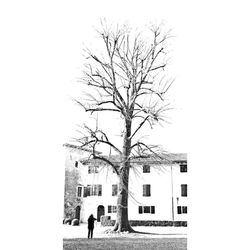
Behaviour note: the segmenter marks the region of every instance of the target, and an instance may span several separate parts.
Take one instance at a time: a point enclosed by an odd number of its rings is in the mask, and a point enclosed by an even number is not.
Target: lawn
[[[63,250],[80,250],[84,249],[95,250],[108,250],[113,249],[117,250],[130,249],[139,249],[148,250],[152,249],[157,250],[187,250],[187,238],[95,238],[91,239],[81,238],[77,238],[75,239],[63,239]]]

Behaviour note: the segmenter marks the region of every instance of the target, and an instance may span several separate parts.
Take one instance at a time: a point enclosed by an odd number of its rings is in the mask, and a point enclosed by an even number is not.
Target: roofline
[[[63,144],[64,148],[65,147],[76,149],[87,152],[91,153],[93,151],[91,150],[82,148],[79,146],[67,143]],[[101,152],[95,152],[99,154]]]
[[[148,164],[146,163],[153,164],[176,164],[187,163],[187,154],[185,153],[178,154],[170,153],[166,155],[172,156],[170,155],[180,155],[184,156],[184,158],[176,159],[171,159],[171,156],[168,160],[166,156],[165,159],[158,159],[160,160],[149,158],[151,157],[146,158],[132,159],[130,161],[131,164],[135,163],[138,164]],[[102,162],[104,161],[97,159],[88,159],[84,158],[80,160],[86,163],[85,164],[91,163]],[[108,159],[115,165],[121,164],[121,161],[119,161],[116,159]]]

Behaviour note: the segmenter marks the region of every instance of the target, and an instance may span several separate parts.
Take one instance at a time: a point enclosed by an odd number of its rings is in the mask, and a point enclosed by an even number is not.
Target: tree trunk
[[[131,137],[131,120],[129,119],[125,121],[126,129],[124,136],[123,146],[122,163],[120,167],[119,184],[117,203],[117,217],[115,225],[113,231],[121,232],[126,231],[132,232],[133,230],[129,223],[128,216],[128,197],[129,179],[130,161],[129,161],[131,142],[130,135]]]

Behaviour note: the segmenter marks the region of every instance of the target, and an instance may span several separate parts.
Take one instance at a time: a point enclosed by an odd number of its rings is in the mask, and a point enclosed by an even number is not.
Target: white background
[[[178,111],[174,114],[171,126],[166,129],[166,139],[169,150],[176,152],[188,152],[190,178],[190,195],[188,249],[247,249],[249,207],[248,201],[249,155],[249,65],[249,10],[246,1],[120,1],[108,1],[10,1],[0,4],[1,45],[0,49],[1,71],[1,90],[0,94],[1,110],[1,208],[1,240],[1,249],[62,249],[61,228],[63,212],[64,172],[64,152],[61,146],[71,136],[71,132],[78,121],[78,113],[69,101],[71,88],[75,83],[81,69],[83,42],[88,41],[92,26],[98,23],[100,17],[121,21],[127,20],[132,24],[140,25],[150,21],[166,19],[167,27],[172,28],[174,34],[172,59],[173,57],[172,73],[177,79],[173,90],[174,102]]]

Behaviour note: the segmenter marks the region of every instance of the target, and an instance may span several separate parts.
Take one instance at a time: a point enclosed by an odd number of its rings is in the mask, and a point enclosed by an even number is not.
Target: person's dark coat
[[[88,219],[88,229],[93,229],[94,227],[94,221],[97,219],[92,216],[94,215],[90,215],[90,217]]]

